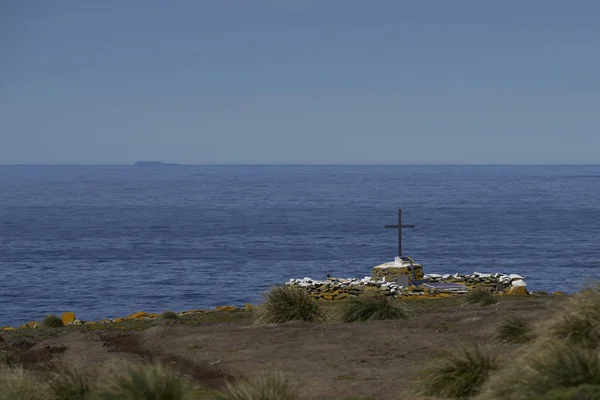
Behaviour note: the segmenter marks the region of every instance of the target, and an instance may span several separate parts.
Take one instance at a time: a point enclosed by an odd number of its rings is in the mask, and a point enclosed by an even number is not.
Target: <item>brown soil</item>
[[[409,302],[417,314],[409,320],[380,321],[348,324],[325,324],[293,323],[256,328],[251,326],[251,316],[240,318],[235,321],[189,324],[181,322],[168,326],[158,325],[139,332],[124,332],[117,330],[90,331],[67,329],[53,329],[50,339],[28,338],[29,347],[19,340],[18,331],[2,332],[0,343],[28,368],[38,368],[52,361],[63,361],[83,367],[96,368],[114,361],[160,361],[177,368],[203,386],[218,389],[223,388],[227,380],[244,376],[251,376],[262,371],[280,371],[290,375],[299,385],[306,399],[392,399],[405,398],[418,399],[419,375],[445,351],[457,351],[463,346],[492,343],[500,356],[509,360],[518,345],[496,344],[494,337],[496,324],[506,315],[519,315],[533,321],[542,320],[553,312],[565,300],[561,295],[523,298],[503,298],[500,303],[484,307],[477,305],[467,305],[455,299],[416,301]]]

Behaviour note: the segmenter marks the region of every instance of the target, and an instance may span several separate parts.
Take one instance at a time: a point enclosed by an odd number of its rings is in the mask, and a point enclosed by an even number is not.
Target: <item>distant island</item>
[[[138,166],[178,166],[182,164],[170,163],[165,163],[157,161],[138,161],[133,165]]]

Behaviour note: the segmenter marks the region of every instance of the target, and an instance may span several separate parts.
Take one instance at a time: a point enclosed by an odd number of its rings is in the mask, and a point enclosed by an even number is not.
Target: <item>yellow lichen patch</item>
[[[555,292],[551,294],[556,296],[559,295],[563,295],[563,293],[559,291],[555,291],[557,292]]]
[[[41,323],[34,321],[30,321],[28,322],[21,327],[25,328],[36,328],[41,326]]]
[[[245,309],[243,310],[250,311],[255,309],[255,306],[249,303],[245,303],[243,308]]]
[[[118,323],[122,322],[126,319],[122,318],[117,318],[113,320],[115,321],[113,322]]]
[[[508,294],[511,295],[527,295],[529,294],[525,286],[513,286],[509,289]]]
[[[333,298],[334,296],[330,294],[324,294],[326,295],[322,295],[322,298],[326,300],[333,300]]]
[[[11,326],[3,326],[2,329],[4,331],[14,330],[17,329]]]
[[[142,311],[130,315],[124,318],[125,320],[140,319],[148,316],[148,313]]]
[[[148,316],[150,318],[158,318],[160,315],[161,314],[153,313],[149,313]]]
[[[218,311],[235,311],[237,308],[233,306],[217,306],[216,309]]]
[[[65,312],[61,315],[61,319],[64,325],[72,324],[75,319],[75,314],[72,312]]]

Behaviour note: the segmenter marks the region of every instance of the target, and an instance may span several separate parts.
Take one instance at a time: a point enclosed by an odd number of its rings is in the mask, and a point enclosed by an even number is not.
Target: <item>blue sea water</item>
[[[136,311],[160,312],[166,309],[180,310],[259,302],[262,290],[293,277],[367,276],[374,265],[393,260],[397,250],[397,233],[382,226],[397,222],[397,208],[403,208],[404,222],[418,225],[404,234],[404,252],[423,264],[427,273],[505,272],[523,274],[531,290],[574,292],[587,281],[600,278],[600,166],[180,166],[158,167],[111,166],[0,166],[0,324],[17,324],[70,310],[83,320],[123,316]]]

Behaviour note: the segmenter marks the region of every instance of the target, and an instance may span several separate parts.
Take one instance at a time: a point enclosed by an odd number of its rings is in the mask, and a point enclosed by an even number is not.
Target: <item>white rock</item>
[[[449,279],[450,277],[450,275],[448,274],[446,274],[442,276],[442,279],[446,280],[444,279]]]
[[[425,277],[423,278],[428,279],[437,279],[442,278],[442,275],[440,274],[427,274],[423,276]]]
[[[525,278],[517,274],[510,274],[509,277],[511,281],[517,280],[521,280]]]
[[[526,283],[522,280],[514,280],[516,281],[512,281],[511,286],[521,286],[525,287],[526,285]]]

